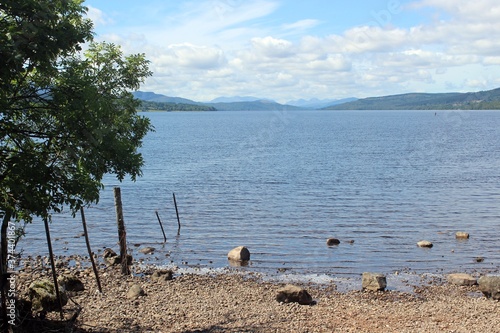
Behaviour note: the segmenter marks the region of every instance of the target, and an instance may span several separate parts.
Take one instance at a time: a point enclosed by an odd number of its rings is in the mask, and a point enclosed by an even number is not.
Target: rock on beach
[[[83,282],[79,279],[73,275],[67,274],[58,277],[58,284],[62,287],[61,289],[65,291],[78,292],[85,290]]]
[[[60,309],[60,304],[56,294],[54,284],[48,280],[39,280],[32,283],[29,287],[29,296],[32,303],[32,309],[37,312],[44,312],[55,311]],[[60,290],[60,295],[62,306],[66,305],[68,301],[67,295],[64,291]]]
[[[156,270],[151,276],[151,280],[154,281],[169,281],[173,279],[173,272],[170,270]]]
[[[134,299],[139,297],[140,296],[144,296],[145,294],[144,290],[143,289],[140,285],[136,284],[135,284],[131,286],[126,295],[127,298],[130,299]]]
[[[495,300],[500,301],[500,276],[483,276],[478,279],[479,289],[487,298],[490,298]]]
[[[462,286],[472,286],[477,284],[477,279],[468,274],[462,273],[455,273],[453,274],[449,274],[448,277],[448,282],[455,285]]]
[[[304,289],[300,287],[293,285],[287,285],[280,289],[276,297],[276,301],[283,303],[289,303],[294,302],[298,303],[302,305],[309,305],[313,304],[313,300],[310,294]]]
[[[362,289],[364,290],[379,291],[384,291],[387,286],[386,276],[382,274],[378,273],[364,272],[362,275]]]

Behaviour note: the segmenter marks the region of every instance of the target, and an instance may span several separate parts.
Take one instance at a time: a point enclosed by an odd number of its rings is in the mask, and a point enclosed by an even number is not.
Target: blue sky
[[[152,75],[140,89],[205,102],[220,96],[253,96],[272,99],[281,102],[302,98],[323,98],[367,97],[412,92],[478,91],[500,87],[500,3],[496,0],[355,0],[347,1],[325,0],[294,1],[290,0],[211,0],[185,1],[89,0],[84,3],[89,8],[88,16],[94,21],[96,40],[112,42],[121,45],[125,53],[144,53],[151,62]]]

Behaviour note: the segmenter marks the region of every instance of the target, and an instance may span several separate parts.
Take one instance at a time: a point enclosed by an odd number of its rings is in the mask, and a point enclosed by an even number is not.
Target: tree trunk
[[[6,211],[4,216],[3,216],[1,228],[1,240],[0,267],[1,279],[0,284],[1,288],[1,314],[2,332],[8,332],[8,322],[6,304],[6,296],[8,291],[7,274],[8,268],[7,264],[8,252],[8,244],[7,231],[11,216],[12,215],[10,211]]]

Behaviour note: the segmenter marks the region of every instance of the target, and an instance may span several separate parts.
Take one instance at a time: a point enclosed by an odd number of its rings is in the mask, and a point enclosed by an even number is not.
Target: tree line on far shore
[[[146,112],[149,111],[218,111],[215,107],[199,104],[176,103],[166,102],[160,102],[144,101],[144,99],[138,109],[140,111]]]

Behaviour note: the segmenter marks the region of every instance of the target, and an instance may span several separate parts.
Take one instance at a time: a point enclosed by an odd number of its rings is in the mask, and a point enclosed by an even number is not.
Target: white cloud
[[[188,68],[205,70],[217,68],[225,64],[226,59],[222,50],[218,48],[192,45],[188,43],[176,44],[168,46],[167,50],[154,60],[156,65],[163,67],[174,67],[178,66]]]
[[[303,19],[305,20],[300,20],[293,23],[287,24],[285,24],[281,27],[285,30],[300,31],[304,31],[312,28],[318,25],[320,22],[319,20],[311,19]]]
[[[497,22],[500,15],[500,3],[496,0],[477,0],[473,1],[467,0],[422,0],[410,4],[409,8],[423,8],[428,7],[441,9],[452,15],[453,19],[462,22],[486,22],[488,21]]]
[[[100,26],[109,24],[113,22],[110,18],[107,17],[107,15],[97,8],[91,6],[87,6],[88,10],[87,11],[87,17],[93,21],[95,27],[96,26]]]
[[[268,15],[277,9],[278,3],[274,1],[260,0],[252,0],[250,1],[195,1],[188,4],[183,12],[179,14],[164,18],[163,26],[160,31],[150,31],[152,37],[151,40],[163,40],[169,43],[178,43],[189,42],[195,44],[218,44],[223,40],[225,45],[232,44],[241,44],[242,40],[247,41],[254,36],[260,30],[242,24]]]
[[[251,40],[253,48],[259,53],[266,57],[272,58],[275,57],[279,58],[291,56],[294,52],[292,43],[286,40],[282,39],[278,39],[268,36],[264,38],[254,38]]]
[[[360,26],[362,27],[357,27],[347,30],[341,38],[336,40],[338,44],[340,44],[342,49],[347,52],[361,53],[368,52],[388,52],[400,47],[406,43],[407,43],[409,37],[407,30],[392,28],[394,29],[388,29],[379,27],[367,26]]]

